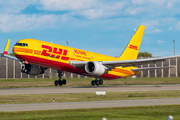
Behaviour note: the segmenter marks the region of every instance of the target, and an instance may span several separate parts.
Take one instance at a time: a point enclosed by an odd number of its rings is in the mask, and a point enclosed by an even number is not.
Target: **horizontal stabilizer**
[[[20,61],[20,60],[13,56],[8,55],[8,51],[10,43],[10,39],[8,39],[6,46],[4,50],[4,55],[3,56],[10,59],[18,61]]]
[[[140,71],[144,70],[157,69],[170,68],[176,68],[176,66],[165,66],[163,67],[147,67],[134,69],[130,69],[133,71]]]
[[[12,57],[14,56],[4,54],[4,57],[14,60],[19,61],[21,61],[15,57]]]

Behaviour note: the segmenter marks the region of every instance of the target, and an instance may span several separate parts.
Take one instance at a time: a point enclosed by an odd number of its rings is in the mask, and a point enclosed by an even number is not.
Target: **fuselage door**
[[[35,47],[34,54],[40,55],[38,54],[40,54],[40,50],[39,45],[38,43],[35,43]]]

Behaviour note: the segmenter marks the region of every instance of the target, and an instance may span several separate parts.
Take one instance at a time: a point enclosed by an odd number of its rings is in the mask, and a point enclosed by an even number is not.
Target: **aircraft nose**
[[[15,45],[14,44],[12,51],[14,55],[17,55],[17,49]]]

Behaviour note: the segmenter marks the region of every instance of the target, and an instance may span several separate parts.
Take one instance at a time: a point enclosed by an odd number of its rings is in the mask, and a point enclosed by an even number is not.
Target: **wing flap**
[[[157,69],[170,68],[176,68],[176,66],[165,66],[163,67],[147,67],[134,69],[130,69],[133,71],[140,71],[144,70]]]
[[[164,61],[167,59],[180,57],[180,56],[172,56],[168,57],[154,58],[142,59],[130,60],[116,61],[102,61],[102,64],[105,65],[111,66],[114,67],[120,66],[124,67],[133,66],[142,65],[146,64],[159,62]]]

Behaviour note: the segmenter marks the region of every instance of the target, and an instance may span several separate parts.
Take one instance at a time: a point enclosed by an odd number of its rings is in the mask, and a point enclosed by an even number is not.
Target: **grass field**
[[[82,93],[64,94],[42,94],[24,95],[0,95],[0,104],[7,104],[30,103],[48,103],[52,102],[53,98],[55,98],[56,102],[72,102],[91,101],[98,101],[113,100],[117,100],[136,99],[150,99],[155,98],[153,99],[162,98],[176,98],[180,97],[180,91],[144,91],[142,92],[109,92],[105,95],[95,95],[95,93]]]
[[[180,120],[180,105],[166,105],[164,106],[144,106],[128,107],[106,108],[73,109],[63,110],[54,110],[34,111],[12,112],[0,112],[0,120],[19,120],[23,119],[30,120],[60,120],[58,119],[65,120],[101,120],[104,116],[109,120],[166,120],[169,115],[172,115],[174,118],[174,120]],[[55,98],[57,102],[63,102],[86,101],[110,100],[136,99],[140,99],[161,98],[176,98],[180,97],[180,91],[147,91],[143,92],[108,92],[106,96],[98,96],[93,93],[86,93],[64,94],[48,94],[26,95],[0,95],[0,104],[27,103],[43,103],[52,102],[52,99]],[[104,86],[128,85],[149,85],[172,84],[180,84],[180,78],[138,78],[134,79],[128,78],[127,80],[123,79],[112,80],[108,81],[104,81]],[[54,81],[58,78],[46,79],[29,79],[0,79],[0,89],[7,88],[19,88],[40,87],[54,87]],[[92,78],[86,78],[82,79],[76,78],[71,79],[67,79],[67,83],[64,87],[81,86],[91,86],[91,82]]]
[[[104,82],[103,86],[107,86],[124,85],[151,85],[173,84],[180,84],[180,78],[178,77],[170,77],[172,78],[166,77],[168,78],[137,78],[135,79],[129,78],[125,80],[124,78],[120,79],[112,80],[104,80]],[[0,79],[0,88],[21,88],[38,87],[54,87],[54,81],[58,79],[56,78],[48,78],[44,79],[40,78],[36,79],[35,78],[32,78],[28,79]],[[91,80],[94,78],[67,78],[67,83],[65,86],[65,87],[80,86],[91,86]]]
[[[104,117],[108,119],[106,120],[166,120],[169,115],[172,115],[174,118],[174,120],[180,120],[180,105],[166,105],[164,106],[147,106],[127,107],[107,108],[99,108],[79,109],[59,110],[51,110],[37,111],[33,111],[13,112],[0,112],[0,120],[43,120],[41,119],[46,120],[100,120]]]

